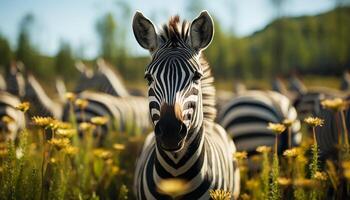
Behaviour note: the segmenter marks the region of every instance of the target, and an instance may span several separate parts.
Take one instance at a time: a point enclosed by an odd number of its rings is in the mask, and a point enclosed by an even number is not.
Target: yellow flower
[[[293,120],[289,119],[284,119],[282,123],[283,123],[284,126],[288,127],[293,126],[291,125],[295,122]]]
[[[49,143],[50,144],[58,148],[58,149],[62,149],[67,147],[70,143],[70,140],[66,138],[54,138],[48,141]]]
[[[119,173],[120,172],[120,168],[117,166],[112,166],[111,171],[113,175],[114,173],[114,175]]]
[[[349,182],[350,178],[350,169],[346,169],[342,172],[344,173],[344,176]]]
[[[311,179],[299,178],[298,180],[297,178],[294,182],[294,185],[298,187],[310,188],[314,188],[318,186],[317,182],[316,181]]]
[[[95,156],[100,158],[106,160],[112,157],[112,153],[110,151],[100,148],[96,149],[95,150],[94,148],[93,153]]]
[[[284,151],[283,155],[287,157],[295,157],[299,155],[299,149],[297,148],[291,148],[293,149],[288,149]]]
[[[234,158],[239,159],[237,160],[242,160],[247,158],[247,152],[245,151],[241,151],[243,152],[238,152],[234,153]]]
[[[96,128],[95,125],[92,124],[87,122],[83,122],[79,124],[79,130],[80,130],[84,132],[88,132],[92,131]]]
[[[251,198],[247,193],[243,193],[244,194],[240,195],[240,198],[243,200],[250,200]]]
[[[68,101],[73,102],[75,100],[76,96],[75,94],[71,92],[67,92],[65,95],[65,97]]]
[[[92,117],[90,120],[92,123],[96,125],[101,125],[99,126],[106,124],[108,122],[108,118],[104,116],[98,116],[96,117]]]
[[[327,179],[327,174],[325,172],[321,172],[317,171],[314,175],[314,178],[321,181],[326,181]]]
[[[278,177],[277,180],[278,184],[282,186],[287,186],[291,184],[292,183],[291,179],[283,177]]]
[[[2,115],[1,121],[5,124],[9,124],[14,122],[14,119],[6,115],[4,115],[3,117]]]
[[[83,99],[79,99],[81,98],[77,99],[75,102],[75,105],[79,107],[81,109],[85,109],[87,107],[89,102],[87,100]]]
[[[56,134],[57,136],[70,138],[77,133],[76,129],[57,129]]]
[[[246,187],[251,190],[254,190],[259,187],[259,181],[258,181],[255,179],[250,179],[246,181]]]
[[[284,132],[286,128],[285,125],[278,123],[269,123],[267,128],[277,134],[280,134]]]
[[[321,104],[324,108],[335,111],[340,111],[346,109],[347,105],[348,105],[347,102],[340,98],[336,98],[332,99],[327,99],[322,101]]]
[[[257,152],[262,153],[267,153],[271,151],[271,147],[265,146],[258,146],[256,150]]]
[[[21,103],[15,107],[16,109],[21,111],[25,113],[30,107],[30,103],[28,102],[23,102]]]
[[[54,164],[55,163],[58,161],[54,158],[51,158],[50,161],[50,163]]]
[[[341,164],[344,169],[350,169],[350,161],[343,161],[342,164]]]
[[[164,179],[159,182],[158,187],[158,192],[172,196],[176,196],[180,194],[185,193],[190,187],[190,185],[185,181],[181,179],[171,178],[173,179]]]
[[[232,197],[231,192],[222,190],[220,189],[216,189],[218,190],[210,190],[210,197],[214,200],[230,200]]]
[[[315,127],[320,126],[322,127],[324,123],[324,120],[317,117],[306,117],[308,118],[304,119],[304,122],[311,126]]]
[[[45,127],[49,125],[50,125],[50,124],[53,120],[54,119],[50,117],[46,117],[34,116],[33,118],[32,116],[32,121],[35,125],[43,127]]]
[[[71,146],[66,146],[63,150],[64,153],[68,155],[74,155],[78,153],[79,149],[77,147]]]
[[[123,144],[119,144],[117,143],[113,145],[113,148],[116,150],[120,151],[125,149],[125,145]]]
[[[0,157],[4,157],[8,154],[8,150],[6,149],[0,149]]]

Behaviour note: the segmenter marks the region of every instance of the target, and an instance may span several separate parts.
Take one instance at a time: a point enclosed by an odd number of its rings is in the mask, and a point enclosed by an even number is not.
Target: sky
[[[131,26],[131,22],[132,14],[137,10],[141,11],[157,25],[166,22],[170,15],[178,14],[185,17],[189,20],[193,19],[197,13],[189,13],[185,11],[189,1],[190,0],[123,0],[129,4],[131,9],[129,15],[122,15],[124,9],[116,2],[121,0],[0,0],[0,34],[9,39],[12,47],[15,48],[18,35],[19,24],[24,15],[31,12],[35,18],[35,22],[32,35],[35,44],[42,54],[53,55],[57,53],[61,41],[69,42],[74,51],[87,58],[94,58],[98,53],[98,49],[99,45],[95,27],[97,19],[107,12],[112,12],[119,24],[124,24],[127,37],[126,42],[131,53],[138,54],[144,54],[147,52],[140,48],[133,37]],[[203,2],[202,9],[208,10],[210,14],[218,20],[226,31],[233,31],[238,36],[243,37],[248,35],[265,27],[268,23],[272,21],[276,15],[270,0],[193,0]],[[284,0],[282,11],[283,15],[288,16],[314,15],[320,13],[325,12],[334,8],[335,0]]]

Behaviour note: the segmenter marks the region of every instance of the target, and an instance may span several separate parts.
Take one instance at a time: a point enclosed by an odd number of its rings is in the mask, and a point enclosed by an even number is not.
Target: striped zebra
[[[73,103],[73,109],[77,124],[84,122],[89,122],[92,117],[101,116],[105,116],[110,119],[108,123],[102,126],[102,130],[101,131],[103,135],[102,139],[109,132],[114,130],[120,132],[126,132],[134,134],[142,133],[149,129],[150,123],[147,105],[147,99],[140,97],[117,97],[107,94],[99,92],[91,91],[85,91],[78,94],[77,98],[83,99],[89,102],[86,108],[82,109],[77,106]],[[69,121],[70,117],[70,107],[71,106],[68,102],[63,109],[62,121]]]
[[[222,125],[235,142],[238,151],[246,150],[250,156],[251,155],[256,153],[256,148],[261,145],[273,146],[275,142],[275,134],[267,128],[269,122],[278,123],[282,123],[284,119],[289,119],[294,121],[292,128],[292,145],[297,145],[301,142],[300,122],[297,118],[297,112],[287,97],[279,93],[271,91],[250,90],[237,96],[224,106],[222,110],[219,113],[217,121]],[[279,152],[288,147],[288,134],[282,134],[279,139]]]
[[[125,97],[130,96],[119,75],[114,72],[103,59],[98,59],[96,64],[98,68],[96,72],[89,70],[84,64],[80,62],[76,64],[77,69],[81,72],[80,80],[79,80],[76,88],[75,89],[75,93],[79,93],[87,90],[91,90],[105,93],[114,96]]]
[[[20,104],[20,100],[15,96],[11,94],[4,91],[0,91],[0,142],[6,140],[13,140],[16,138],[17,132],[25,127],[25,118],[24,114],[20,111],[16,110],[16,106]]]
[[[161,32],[157,33],[153,23],[139,12],[134,15],[133,22],[133,30],[136,39],[141,46],[151,52],[152,60],[145,71],[145,77],[148,81],[149,88],[148,92],[150,113],[155,130],[146,139],[141,154],[138,159],[135,172],[134,189],[137,199],[170,199],[171,197],[159,191],[158,185],[162,181],[172,178],[186,180],[191,187],[177,195],[174,199],[209,199],[209,189],[221,189],[233,192],[234,199],[238,197],[240,185],[239,171],[237,164],[232,155],[236,150],[233,142],[222,127],[213,121],[216,115],[215,102],[215,90],[209,65],[204,59],[201,53],[211,42],[213,35],[213,22],[207,11],[203,11],[192,23],[180,22],[179,16],[172,17],[167,25],[164,25]]]

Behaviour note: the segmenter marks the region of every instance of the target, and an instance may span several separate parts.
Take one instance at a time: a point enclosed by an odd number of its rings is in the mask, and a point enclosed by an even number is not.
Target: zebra
[[[0,91],[0,133],[1,131],[0,138],[0,142],[5,140],[15,140],[17,135],[17,132],[25,127],[25,117],[23,113],[15,108],[17,106],[20,104],[20,100],[15,96],[5,91]]]
[[[113,130],[121,132],[130,132],[131,134],[135,134],[142,133],[149,129],[150,122],[148,113],[147,104],[147,99],[140,97],[117,97],[107,94],[99,92],[91,91],[87,90],[77,94],[77,98],[83,99],[88,101],[87,107],[83,109],[80,108],[74,104],[73,105],[68,103],[64,106],[62,118],[63,121],[70,121],[70,106],[73,106],[73,109],[77,124],[78,123],[89,122],[91,118],[98,116],[104,116],[109,118],[109,122],[101,127],[101,132],[103,137],[101,139],[103,140],[104,136],[109,132]]]
[[[149,109],[154,127],[154,131],[149,134],[146,139],[136,165],[134,183],[134,191],[137,199],[169,199],[170,196],[160,192],[158,186],[162,181],[174,178],[186,181],[191,187],[187,190],[181,191],[174,199],[209,199],[209,189],[220,189],[233,192],[234,199],[238,197],[240,185],[239,186],[240,177],[237,162],[233,157],[236,150],[233,142],[228,136],[223,128],[213,121],[216,115],[215,102],[215,90],[209,65],[201,53],[211,42],[214,31],[212,19],[207,11],[202,11],[199,16],[190,23],[185,21],[181,22],[178,15],[170,18],[168,24],[163,26],[161,32],[157,33],[153,23],[139,11],[134,14],[132,26],[135,38],[141,47],[149,50],[152,59],[145,71],[145,78],[148,82]]]
[[[250,90],[237,96],[225,105],[219,113],[217,121],[225,128],[230,136],[234,139],[237,146],[237,150],[242,151],[244,150],[248,152],[248,155],[255,155],[257,147],[262,145],[273,146],[275,142],[275,134],[267,128],[269,122],[278,123],[282,123],[284,119],[290,119],[294,122],[291,128],[292,130],[292,145],[294,146],[300,144],[301,139],[300,126],[300,122],[297,118],[297,112],[287,97],[279,93],[272,91]],[[288,134],[283,134],[279,139],[279,148],[278,146],[279,153],[288,147]]]
[[[108,65],[102,58],[97,60],[96,64],[98,68],[96,72],[90,70],[81,62],[76,63],[76,67],[81,73],[80,80],[79,80],[74,92],[79,93],[86,90],[92,90],[101,92],[109,94],[114,96],[125,97],[130,96],[119,75],[116,74]]]

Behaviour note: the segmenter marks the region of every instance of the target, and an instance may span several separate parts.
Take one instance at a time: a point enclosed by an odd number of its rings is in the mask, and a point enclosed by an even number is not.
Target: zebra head
[[[207,11],[202,11],[199,16],[190,23],[185,22],[181,23],[178,16],[172,17],[167,25],[163,26],[162,30],[158,34],[153,23],[140,12],[136,12],[133,19],[133,29],[137,42],[144,48],[150,51],[152,59],[150,64],[146,67],[145,74],[145,78],[148,82],[149,90],[148,90],[150,114],[155,127],[155,131],[157,146],[164,150],[173,152],[181,150],[185,145],[186,141],[190,141],[202,126],[203,120],[203,110],[201,85],[205,69],[203,69],[200,59],[201,51],[205,49],[210,43],[212,39],[214,31],[212,19]]]

